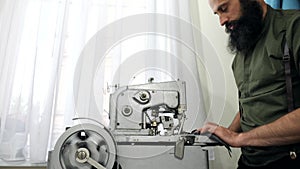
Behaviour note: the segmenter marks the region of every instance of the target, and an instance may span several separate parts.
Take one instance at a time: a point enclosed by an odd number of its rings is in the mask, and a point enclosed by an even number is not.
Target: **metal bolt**
[[[292,151],[291,150],[290,155],[291,159],[293,160],[297,158],[297,156],[296,152]]]
[[[78,151],[77,157],[81,160],[87,159],[86,158],[87,156],[86,152],[82,151],[80,151],[79,153]]]

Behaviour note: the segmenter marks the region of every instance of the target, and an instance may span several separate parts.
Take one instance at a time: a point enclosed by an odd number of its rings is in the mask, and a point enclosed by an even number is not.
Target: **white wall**
[[[224,76],[225,83],[216,84],[217,85],[223,85],[225,84],[225,95],[224,99],[219,100],[215,100],[210,103],[208,102],[205,103],[207,108],[224,105],[224,112],[213,112],[219,124],[227,127],[231,122],[233,118],[238,110],[238,106],[237,91],[234,79],[231,68],[231,64],[234,56],[228,52],[227,47],[227,35],[224,30],[224,28],[220,26],[218,16],[214,15],[208,3],[208,0],[198,0],[198,6],[200,14],[199,13],[200,18],[199,19],[200,21],[198,25],[201,31],[207,38],[215,49],[216,53],[221,65],[207,64],[206,67],[222,66],[224,74],[220,74],[219,77]],[[240,153],[240,149],[233,149],[233,154],[232,158],[229,157],[227,151],[224,147],[215,147],[214,152],[215,160],[210,161],[210,169],[233,169],[237,167],[237,161],[239,157]],[[208,91],[208,97],[212,98],[211,94],[219,94],[212,91]],[[212,90],[208,85],[208,90]],[[220,88],[224,87],[224,86],[219,86]],[[206,57],[211,57],[209,56],[203,56]],[[206,111],[209,112],[209,110]]]

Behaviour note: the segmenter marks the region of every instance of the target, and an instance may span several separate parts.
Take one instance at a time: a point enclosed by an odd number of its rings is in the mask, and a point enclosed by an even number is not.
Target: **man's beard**
[[[228,47],[232,53],[236,53],[239,52],[245,54],[252,50],[258,39],[263,27],[263,12],[262,8],[258,2],[253,0],[240,0],[241,6],[241,11],[242,15],[241,15],[240,19],[233,21],[229,22],[225,25],[226,27],[226,32],[230,34],[229,38]]]

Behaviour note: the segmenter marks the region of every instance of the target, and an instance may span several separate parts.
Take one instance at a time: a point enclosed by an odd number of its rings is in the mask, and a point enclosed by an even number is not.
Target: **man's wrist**
[[[239,133],[236,140],[237,141],[236,145],[237,143],[238,147],[250,146],[250,138],[248,138],[248,134],[244,132],[240,132],[242,133]]]

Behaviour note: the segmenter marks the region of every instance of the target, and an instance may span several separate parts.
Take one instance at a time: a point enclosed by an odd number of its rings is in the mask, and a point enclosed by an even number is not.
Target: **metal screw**
[[[81,160],[82,160],[86,159],[87,155],[84,151],[80,151],[79,153],[78,151],[77,157]]]

